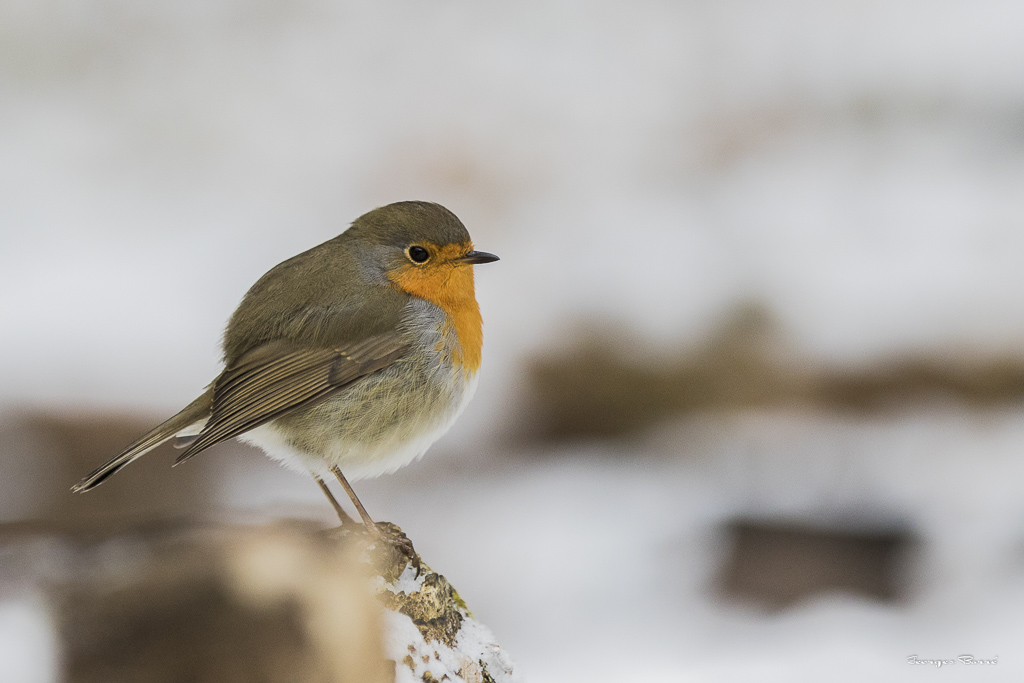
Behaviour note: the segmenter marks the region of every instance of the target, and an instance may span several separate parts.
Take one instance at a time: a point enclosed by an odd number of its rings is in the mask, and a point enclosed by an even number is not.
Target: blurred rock
[[[45,576],[59,625],[65,679],[71,683],[242,683],[372,683],[396,681],[513,682],[512,665],[487,628],[477,622],[448,580],[424,565],[398,526],[379,524],[381,535],[368,534],[362,529],[326,529],[306,522],[285,522],[263,527],[161,523],[75,535],[63,527],[29,537],[22,533],[4,549],[5,582],[12,585]]]
[[[727,528],[732,548],[720,575],[720,589],[725,596],[772,609],[780,609],[833,590],[890,602],[901,601],[906,557],[916,543],[911,535],[901,531],[875,533],[845,529],[825,530],[761,521],[736,521]]]
[[[576,346],[553,356],[536,359],[529,368],[528,376],[532,394],[525,403],[533,408],[527,423],[532,430],[530,436],[543,440],[563,440],[584,437],[613,437],[635,433],[671,416],[699,410],[756,406],[774,402],[804,387],[805,380],[781,360],[777,326],[765,308],[752,303],[738,308],[706,343],[694,351],[675,357],[665,357],[633,337],[617,340],[602,332],[582,337]]]
[[[969,406],[983,408],[1021,402],[1024,397],[1024,359],[1012,356],[956,354],[949,357],[910,357],[890,359],[859,371],[835,371],[822,376],[807,401],[842,410],[869,412],[886,411],[906,405],[953,399]]]
[[[527,415],[517,420],[515,438],[540,441],[619,437],[636,434],[664,420],[687,413],[799,406],[829,411],[864,413],[890,411],[937,401],[952,401],[983,408],[1024,401],[1024,356],[984,354],[912,355],[877,360],[874,364],[855,368],[822,367],[817,361],[801,356],[782,333],[767,307],[750,302],[737,307],[707,341],[695,349],[667,356],[635,336],[595,328],[578,335],[573,347],[533,360],[528,369]]]
[[[121,535],[98,543],[75,544],[76,572],[60,590],[59,609],[67,680],[74,683],[167,682],[188,681],[218,683],[266,681],[373,683],[392,680],[381,649],[380,617],[358,562],[358,551],[351,545],[330,542],[310,528],[283,526],[264,528],[186,528]],[[112,563],[109,556],[114,547],[129,563]]]
[[[148,454],[144,460],[130,465],[92,492],[73,496],[70,489],[73,484],[154,426],[160,419],[134,415],[44,412],[24,411],[7,416],[0,424],[0,441],[5,467],[0,517],[9,520],[33,518],[51,526],[62,525],[79,528],[93,525],[100,521],[153,519],[176,517],[202,518],[213,505],[215,474],[209,459],[197,459],[186,467],[170,468],[175,450],[167,443]]]

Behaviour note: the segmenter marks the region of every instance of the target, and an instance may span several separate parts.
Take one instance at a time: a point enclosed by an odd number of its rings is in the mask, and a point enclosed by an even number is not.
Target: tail
[[[177,414],[155,428],[128,447],[118,455],[95,470],[71,488],[73,492],[87,491],[97,486],[125,466],[160,445],[188,427],[209,417],[211,409],[213,391],[212,387]]]

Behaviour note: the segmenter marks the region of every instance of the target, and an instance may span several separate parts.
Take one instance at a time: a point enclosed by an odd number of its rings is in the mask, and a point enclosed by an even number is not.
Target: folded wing
[[[371,337],[349,346],[323,349],[298,348],[288,341],[271,342],[246,353],[231,367],[226,369],[213,384],[212,415],[197,437],[177,459],[175,464],[181,463],[213,445],[244,433],[298,408],[316,403],[340,391],[368,375],[390,366],[409,350],[408,340],[397,332]]]

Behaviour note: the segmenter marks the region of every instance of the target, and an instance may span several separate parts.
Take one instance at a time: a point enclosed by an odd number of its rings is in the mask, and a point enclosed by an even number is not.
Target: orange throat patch
[[[453,355],[454,364],[474,373],[478,370],[481,362],[482,334],[482,319],[475,296],[473,265],[456,263],[457,259],[473,248],[471,242],[444,246],[426,245],[431,255],[430,260],[421,265],[410,263],[389,273],[388,277],[399,290],[435,304],[445,312],[449,328],[454,330],[462,351]]]

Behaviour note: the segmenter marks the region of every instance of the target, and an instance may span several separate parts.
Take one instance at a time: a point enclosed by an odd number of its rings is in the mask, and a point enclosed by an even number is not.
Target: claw
[[[412,542],[399,528],[388,522],[379,522],[368,528],[379,540],[388,544],[400,553],[415,569],[417,579],[422,572],[421,559],[415,550]]]

